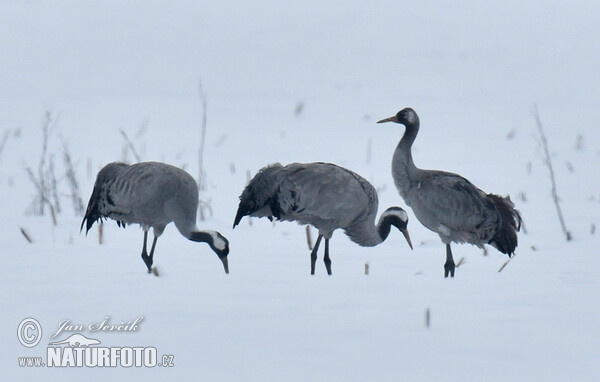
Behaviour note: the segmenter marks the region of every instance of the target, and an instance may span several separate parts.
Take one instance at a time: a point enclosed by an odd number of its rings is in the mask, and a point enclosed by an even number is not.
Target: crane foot
[[[455,268],[455,263],[453,262],[446,262],[444,265],[444,277],[447,278],[450,274],[450,277],[454,278]]]

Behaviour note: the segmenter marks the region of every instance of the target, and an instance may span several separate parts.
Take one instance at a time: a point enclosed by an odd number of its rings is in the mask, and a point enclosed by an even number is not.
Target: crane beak
[[[413,246],[407,229],[402,229],[401,231],[408,243],[408,244],[412,251],[413,250]]]
[[[398,121],[397,116],[394,116],[384,119],[381,120],[376,123],[379,123],[393,122],[397,123]]]
[[[228,274],[229,274],[228,260],[227,256],[223,256],[225,257],[220,257],[221,262],[222,261],[225,273]]]

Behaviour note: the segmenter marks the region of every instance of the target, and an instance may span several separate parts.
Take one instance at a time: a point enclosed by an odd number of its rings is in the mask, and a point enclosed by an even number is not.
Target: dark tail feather
[[[240,197],[240,203],[234,220],[233,227],[237,226],[243,217],[251,214],[267,206],[271,207],[271,214],[279,219],[281,215],[281,209],[278,204],[277,195],[282,179],[280,175],[283,168],[284,167],[277,163],[263,168],[257,173],[245,188]]]
[[[80,233],[87,220],[86,229],[86,236],[89,231],[95,222],[102,217],[99,212],[98,207],[98,201],[99,191],[95,188],[91,196],[87,206],[86,213],[82,221],[80,228]]]
[[[274,217],[280,220],[283,212],[277,201],[277,195],[271,198],[267,199],[265,203],[259,204],[256,203],[256,200],[252,199],[244,198],[244,194],[238,208],[234,221],[233,228],[237,226],[243,217],[250,215],[255,212],[264,207],[269,206],[271,210],[271,215],[267,217],[272,221]]]
[[[233,227],[234,228],[238,225],[242,218],[250,213],[251,213],[250,210],[247,205],[246,205],[242,202],[241,201],[234,220]]]
[[[88,211],[84,217],[81,224],[80,229],[80,233],[83,228],[84,224],[86,224],[86,236],[89,231],[95,222],[100,219],[100,217],[97,210],[97,205],[92,211]]]
[[[497,248],[501,252],[509,255],[509,257],[513,254],[518,243],[517,234],[521,226],[521,217],[514,204],[509,197],[503,197],[493,194],[488,194],[488,197],[496,207],[501,217],[501,223],[494,237],[490,242],[490,244]]]

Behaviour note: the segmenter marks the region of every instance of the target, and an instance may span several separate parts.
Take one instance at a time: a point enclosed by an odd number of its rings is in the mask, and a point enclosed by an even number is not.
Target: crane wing
[[[354,220],[357,216],[364,213],[373,202],[369,196],[369,190],[374,196],[374,202],[377,203],[376,195],[370,184],[351,171],[329,163],[312,163],[310,164],[293,164],[286,166],[290,188],[294,193],[295,212],[319,217],[321,220],[334,219],[341,223]],[[361,206],[364,208],[356,208]]]
[[[416,185],[415,197],[421,208],[426,210],[426,213],[431,215],[429,221],[434,221],[456,231],[476,232],[486,228],[485,226],[494,222],[498,219],[495,209],[489,205],[485,193],[463,177],[455,174],[438,171],[424,171],[423,176]],[[428,227],[435,230],[439,227]]]

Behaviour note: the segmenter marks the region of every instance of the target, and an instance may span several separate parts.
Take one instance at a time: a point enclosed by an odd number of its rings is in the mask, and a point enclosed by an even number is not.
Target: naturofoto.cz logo
[[[49,342],[46,349],[45,357],[18,357],[19,367],[127,367],[174,367],[174,356],[170,354],[162,354],[159,359],[157,348],[150,346],[116,346],[109,347],[101,346],[101,341],[96,338],[89,337],[81,333],[87,331],[95,335],[99,332],[136,332],[143,319],[142,315],[135,320],[131,321],[124,321],[116,325],[110,323],[110,317],[106,317],[103,321],[85,326],[81,325],[72,325],[69,320],[61,321],[58,326],[58,330],[48,337],[52,339],[64,333],[76,332],[61,340]],[[42,327],[37,319],[25,318],[18,326],[17,336],[20,343],[27,348],[32,348],[39,344],[42,338]]]

